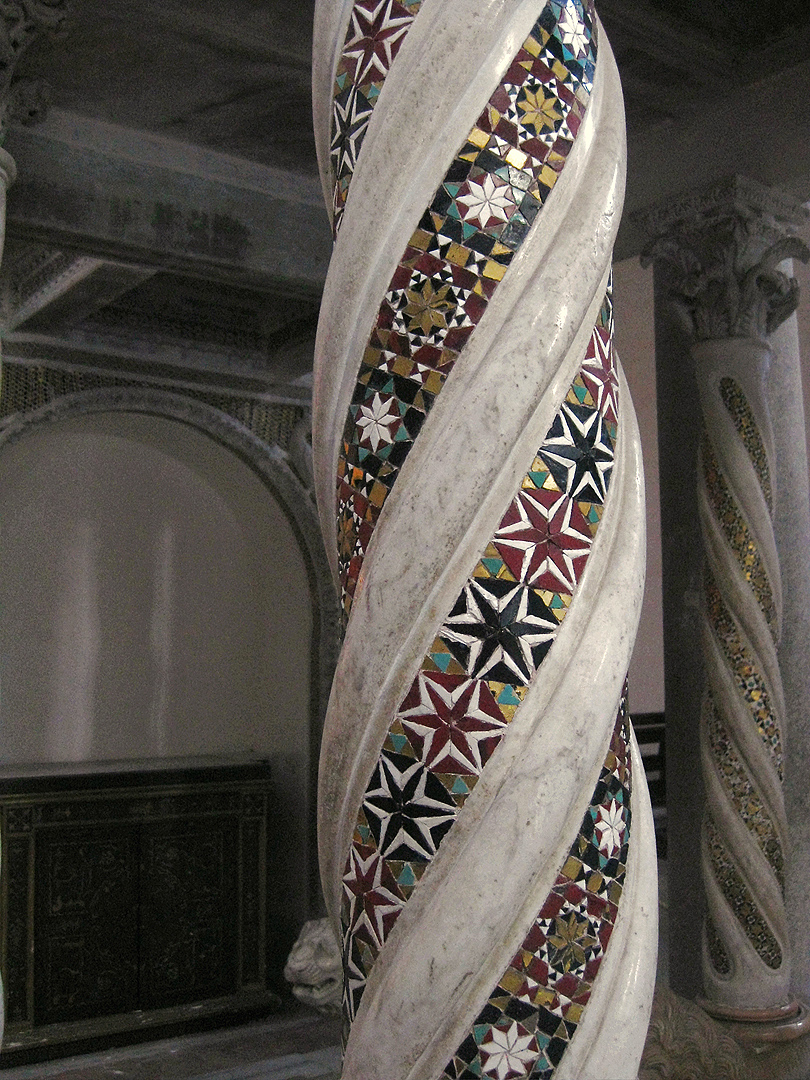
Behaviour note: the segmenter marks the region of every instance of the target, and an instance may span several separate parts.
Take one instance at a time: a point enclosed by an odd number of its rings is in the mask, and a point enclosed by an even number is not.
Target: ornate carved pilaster
[[[315,27],[316,140],[336,235],[316,346],[315,463],[321,516],[346,618],[346,632],[325,727],[320,774],[319,841],[326,902],[342,936],[346,1027],[344,1080],[539,1077],[636,1077],[654,974],[655,868],[649,799],[622,697],[642,587],[644,523],[638,436],[632,404],[613,346],[610,258],[623,190],[623,110],[615,62],[589,2],[505,3],[483,0],[401,3],[319,1]]]
[[[796,309],[798,284],[777,267],[786,258],[807,258],[809,252],[794,233],[808,215],[784,197],[747,180],[736,178],[649,218],[646,224],[655,237],[646,256],[664,265],[669,294],[689,338],[703,420],[698,459],[698,508],[704,553],[702,631],[705,683],[701,713],[701,758],[706,796],[701,848],[707,907],[703,931],[704,989],[712,1012],[737,1019],[774,1020],[798,1013],[790,988],[790,947],[784,897],[788,836],[783,793],[785,721],[784,694],[778,656],[782,619],[781,573],[773,525],[776,461],[766,382],[772,365],[768,336]]]

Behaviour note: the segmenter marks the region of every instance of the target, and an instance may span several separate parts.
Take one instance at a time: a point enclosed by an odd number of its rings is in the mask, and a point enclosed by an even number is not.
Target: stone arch
[[[9,416],[0,426],[0,452],[47,424],[102,414],[138,414],[159,417],[194,428],[230,452],[260,480],[283,513],[295,536],[306,571],[312,614],[312,633],[310,653],[309,740],[306,874],[309,915],[318,914],[321,909],[315,826],[318,757],[321,729],[339,645],[339,623],[336,593],[323,548],[313,493],[300,478],[307,473],[300,460],[305,448],[297,447],[294,460],[282,447],[262,440],[237,419],[207,403],[171,390],[131,385],[102,387],[60,396],[38,408]]]

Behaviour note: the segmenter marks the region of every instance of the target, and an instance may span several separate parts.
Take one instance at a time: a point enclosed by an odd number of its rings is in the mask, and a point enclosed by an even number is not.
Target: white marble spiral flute
[[[315,456],[320,513],[347,624],[324,732],[319,797],[320,854],[327,905],[340,930],[344,954],[345,1080],[434,1080],[469,1077],[635,1078],[653,994],[656,929],[655,839],[643,771],[627,718],[623,691],[642,595],[644,544],[643,487],[635,414],[612,346],[611,251],[621,209],[624,168],[624,113],[615,63],[592,8],[578,0],[319,0],[316,8],[314,78],[316,143],[336,241],[323,301],[316,357]]]

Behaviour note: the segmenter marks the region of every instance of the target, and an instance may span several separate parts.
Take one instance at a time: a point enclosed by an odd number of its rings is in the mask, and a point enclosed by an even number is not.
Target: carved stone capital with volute
[[[810,212],[796,201],[778,191],[742,177],[732,177],[702,193],[640,215],[640,221],[652,239],[642,256],[642,264],[659,263],[666,267],[670,295],[691,337],[696,341],[741,337],[767,338],[797,308],[799,292],[797,281],[778,269],[779,264],[789,257],[807,261],[810,252],[797,233],[808,225]]]
[[[66,21],[71,12],[70,0],[0,0],[0,142],[4,137],[10,120],[29,123],[42,119],[48,104],[47,86],[42,79],[16,79],[16,69],[21,56],[37,38],[44,35],[53,36],[64,30]]]

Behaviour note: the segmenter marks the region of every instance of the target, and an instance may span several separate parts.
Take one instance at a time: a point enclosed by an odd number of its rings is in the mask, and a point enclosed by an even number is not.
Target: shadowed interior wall
[[[290,525],[263,483],[234,455],[197,430],[167,419],[134,414],[108,414],[52,423],[33,430],[0,454],[0,530],[5,569],[0,582],[0,604],[4,613],[0,635],[1,692],[0,757],[3,763],[84,761],[252,751],[284,754],[302,782],[308,751],[309,666],[312,626],[311,602],[304,563]]]
[[[629,702],[631,713],[664,712],[663,630],[661,564],[661,534],[659,492],[653,305],[652,271],[641,267],[638,258],[618,262],[614,267],[615,335],[616,347],[628,381],[639,424],[645,473],[647,524],[647,569],[644,598],[639,627],[629,673]]]

